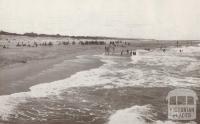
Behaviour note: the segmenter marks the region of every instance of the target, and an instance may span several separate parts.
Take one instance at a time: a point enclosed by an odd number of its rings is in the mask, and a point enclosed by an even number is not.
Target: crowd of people
[[[16,44],[14,45],[17,47],[32,47],[45,46],[62,45],[105,45],[105,54],[107,55],[114,54],[117,48],[121,48],[120,53],[121,56],[126,55],[136,55],[136,52],[133,50],[128,49],[125,47],[130,46],[130,42],[118,40],[112,41],[97,40],[80,40],[62,41],[42,41],[44,42],[38,41],[22,41],[16,42],[16,39],[14,39]],[[8,48],[12,45],[11,40],[6,39],[6,40],[5,44],[0,44],[0,47],[3,48]],[[176,45],[178,49],[180,46],[180,48],[179,52],[181,53],[183,52],[183,48],[182,50],[179,42],[176,42]],[[163,53],[167,52],[167,49],[164,47],[160,47],[160,48],[163,52]],[[143,50],[150,51],[150,48],[146,48]]]
[[[70,41],[72,42],[68,41],[42,41],[44,42],[38,41],[39,42],[33,41],[20,41],[16,43],[15,44],[16,47],[31,47],[46,46],[61,45],[104,45],[107,43],[104,41],[95,41],[91,40],[93,41]],[[14,44],[10,42],[12,41],[7,42],[9,41],[5,42],[1,44],[0,43],[0,47],[4,48],[8,48]]]
[[[130,56],[135,55],[137,54],[135,50],[129,49],[127,49],[125,48],[131,44],[127,42],[118,42],[120,41],[114,42],[113,41],[111,42],[107,45],[105,47],[105,55],[112,55],[117,54],[115,55],[120,54],[121,56],[125,56],[130,55]],[[163,47],[160,47],[160,50],[164,53],[168,52],[167,51],[167,48]],[[183,52],[183,50],[180,46],[180,44],[176,43],[179,45],[175,45],[178,47],[176,48],[181,48],[177,51],[181,53]],[[144,48],[144,50],[148,51],[152,51],[151,50],[150,48]],[[120,49],[120,53],[117,53],[116,50],[118,48]]]
[[[107,55],[114,54],[116,50],[116,48],[122,48],[125,49],[123,48],[127,46],[131,44],[127,42],[117,41],[110,41],[108,45],[105,46],[105,55]],[[133,54],[137,55],[135,54],[137,53],[132,50],[128,50],[127,48],[126,53],[126,55],[130,55],[128,54],[135,55]],[[121,50],[121,55],[124,55],[124,50]]]
[[[121,50],[120,56],[121,54],[121,56],[126,55],[132,55],[130,56],[135,55],[136,55],[136,51],[127,49],[128,50]]]

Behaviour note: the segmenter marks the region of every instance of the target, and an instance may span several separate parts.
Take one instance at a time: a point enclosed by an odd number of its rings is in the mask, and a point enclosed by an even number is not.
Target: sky
[[[200,40],[200,0],[0,0],[0,30],[19,33],[31,32],[51,34],[76,35],[89,36],[105,36],[116,37],[139,38],[151,39],[174,40],[187,40],[191,39],[196,40]]]

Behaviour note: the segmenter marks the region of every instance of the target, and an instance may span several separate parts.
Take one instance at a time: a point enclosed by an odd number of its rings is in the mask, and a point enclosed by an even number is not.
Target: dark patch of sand
[[[82,70],[86,70],[91,68],[95,68],[101,65],[103,63],[99,62],[87,64],[80,64],[72,62],[67,64],[63,66],[62,63],[67,60],[71,60],[76,58],[76,56],[85,55],[103,54],[103,46],[84,46],[74,45],[72,46],[62,46],[44,47],[30,48],[26,48],[18,49],[20,48],[6,49],[0,49],[0,58],[4,60],[0,62],[2,66],[0,68],[0,95],[26,91],[30,88],[29,87],[40,83],[53,82],[51,81],[60,80],[66,78],[75,73]],[[55,65],[59,65],[58,69],[59,68],[63,67],[63,68],[60,72]],[[21,61],[25,61],[26,62],[21,62]],[[54,69],[55,70],[50,70],[50,69]]]

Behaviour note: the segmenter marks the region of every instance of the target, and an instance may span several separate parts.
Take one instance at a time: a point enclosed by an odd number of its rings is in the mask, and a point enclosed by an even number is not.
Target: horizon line
[[[140,38],[124,37],[120,37],[104,36],[96,36],[92,35],[94,36],[88,35],[69,35],[56,33],[56,34],[43,33],[29,32],[19,33],[6,31],[4,30],[0,30],[0,35],[12,35],[21,36],[36,37],[66,37],[78,39],[80,38],[81,40],[81,38],[84,39],[111,39],[126,40],[147,40],[162,41],[200,41],[200,40],[196,39],[195,40],[193,39],[183,39],[185,40],[181,39],[182,40],[178,39],[180,40],[176,39],[170,39],[172,40],[167,39],[163,39],[147,38]]]

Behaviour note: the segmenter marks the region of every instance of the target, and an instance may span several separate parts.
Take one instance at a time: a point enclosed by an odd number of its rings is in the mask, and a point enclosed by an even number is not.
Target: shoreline
[[[68,46],[56,46],[48,47],[26,48],[18,48],[0,49],[0,61],[3,57],[4,58],[6,59],[2,59],[5,61],[6,65],[0,66],[0,95],[3,95],[15,93],[23,91],[28,91],[30,87],[35,85],[37,84],[55,81],[57,80],[64,79],[77,72],[97,67],[102,65],[98,63],[91,66],[92,65],[82,66],[66,65],[62,68],[67,68],[63,70],[61,69],[56,71],[56,73],[51,72],[51,73],[45,72],[56,66],[60,66],[58,65],[67,60],[71,60],[76,59],[77,56],[84,55],[91,55],[100,54],[104,53],[104,45],[90,45],[86,46],[76,45],[72,45]],[[129,47],[127,49],[131,48],[136,49],[143,49],[148,47],[151,49],[157,49],[160,47],[153,47],[146,45],[141,46],[143,47],[139,47],[132,45],[134,46],[127,46]],[[171,45],[167,47],[176,47],[173,45]],[[194,46],[199,45],[197,44],[193,44]],[[1,61],[0,65],[2,65]]]
[[[173,87],[164,83],[165,87],[154,87],[154,84],[151,85],[152,79],[147,79],[144,85],[150,83],[149,87],[140,87],[129,85],[127,83],[134,83],[130,80],[134,77],[136,82],[140,81],[140,73],[136,71],[136,73],[128,70],[135,66],[129,64],[125,65],[126,60],[123,61],[119,59],[116,60],[121,67],[109,66],[103,69],[106,71],[99,69],[91,69],[100,67],[104,62],[95,57],[89,57],[92,55],[96,55],[96,53],[100,53],[104,50],[102,47],[98,49],[93,47],[84,47],[84,50],[77,50],[73,48],[68,48],[74,53],[71,54],[62,50],[59,53],[60,56],[56,56],[48,58],[35,60],[17,66],[13,69],[19,71],[20,69],[29,70],[24,66],[30,67],[34,73],[20,71],[19,75],[25,75],[26,77],[19,81],[14,82],[8,86],[13,86],[13,89],[20,92],[2,97],[2,101],[6,101],[2,106],[5,112],[4,108],[9,109],[8,113],[2,113],[2,117],[10,117],[8,121],[12,121],[14,123],[22,123],[24,118],[26,122],[32,122],[33,124],[40,123],[49,123],[56,124],[57,122],[74,123],[86,118],[86,122],[90,122],[99,124],[109,122],[109,118],[118,111],[122,111],[126,109],[130,110],[130,107],[139,106],[139,108],[148,105],[146,104],[151,104],[153,108],[152,110],[159,114],[156,118],[156,120],[165,122],[167,117],[166,109],[167,105],[165,99],[168,92],[177,86]],[[165,64],[165,60],[159,61],[155,59],[155,61],[159,68],[159,63]],[[121,87],[119,82],[124,80],[119,79],[122,78],[126,80],[125,84]],[[38,111],[49,116],[42,117],[42,115],[38,116]],[[176,63],[181,62],[180,59],[174,62],[172,57],[169,61]],[[116,86],[111,82],[107,82],[107,80],[116,81]],[[199,95],[199,90],[194,87],[194,89]],[[14,73],[6,68],[6,71]],[[120,71],[122,66],[124,70],[125,71]],[[46,80],[57,80],[52,82]],[[30,120],[29,116],[34,119],[35,120]],[[197,112],[199,116],[199,106]],[[123,66],[120,63],[125,62]],[[142,70],[143,66],[139,64]],[[148,60],[143,59],[147,62],[148,66]],[[73,120],[74,115],[77,117]],[[114,58],[112,62],[116,62]],[[86,69],[86,73],[82,72]],[[106,74],[107,78],[103,78]],[[58,115],[54,113],[58,111]],[[200,122],[198,118],[196,122]],[[22,115],[17,112],[22,112]],[[188,59],[181,59],[186,61]],[[63,111],[65,116],[63,118]],[[157,79],[157,73],[155,77]],[[128,74],[128,77],[124,76]],[[3,88],[7,89],[11,87]],[[58,52],[59,49],[55,50]],[[172,68],[173,73],[175,72]],[[96,81],[98,85],[95,84]],[[9,114],[14,116],[9,116]],[[157,72],[159,72],[158,68]],[[148,72],[147,74],[152,72]],[[26,91],[28,92],[21,92]]]
[[[6,95],[19,92],[25,92],[30,90],[28,89],[32,86],[43,83],[52,82],[58,80],[64,79],[69,77],[77,72],[94,68],[101,66],[103,64],[102,62],[90,63],[79,64],[72,61],[78,59],[77,56],[86,55],[91,55],[100,54],[102,48],[94,48],[99,46],[89,46],[93,48],[84,47],[84,51],[79,50],[75,52],[72,54],[66,53],[66,50],[61,50],[60,55],[56,56],[56,55],[51,58],[39,59],[29,60],[28,62],[24,63],[17,63],[5,66],[0,70],[0,95]],[[74,48],[70,48],[70,49],[74,51]],[[56,49],[56,52],[60,50]]]

